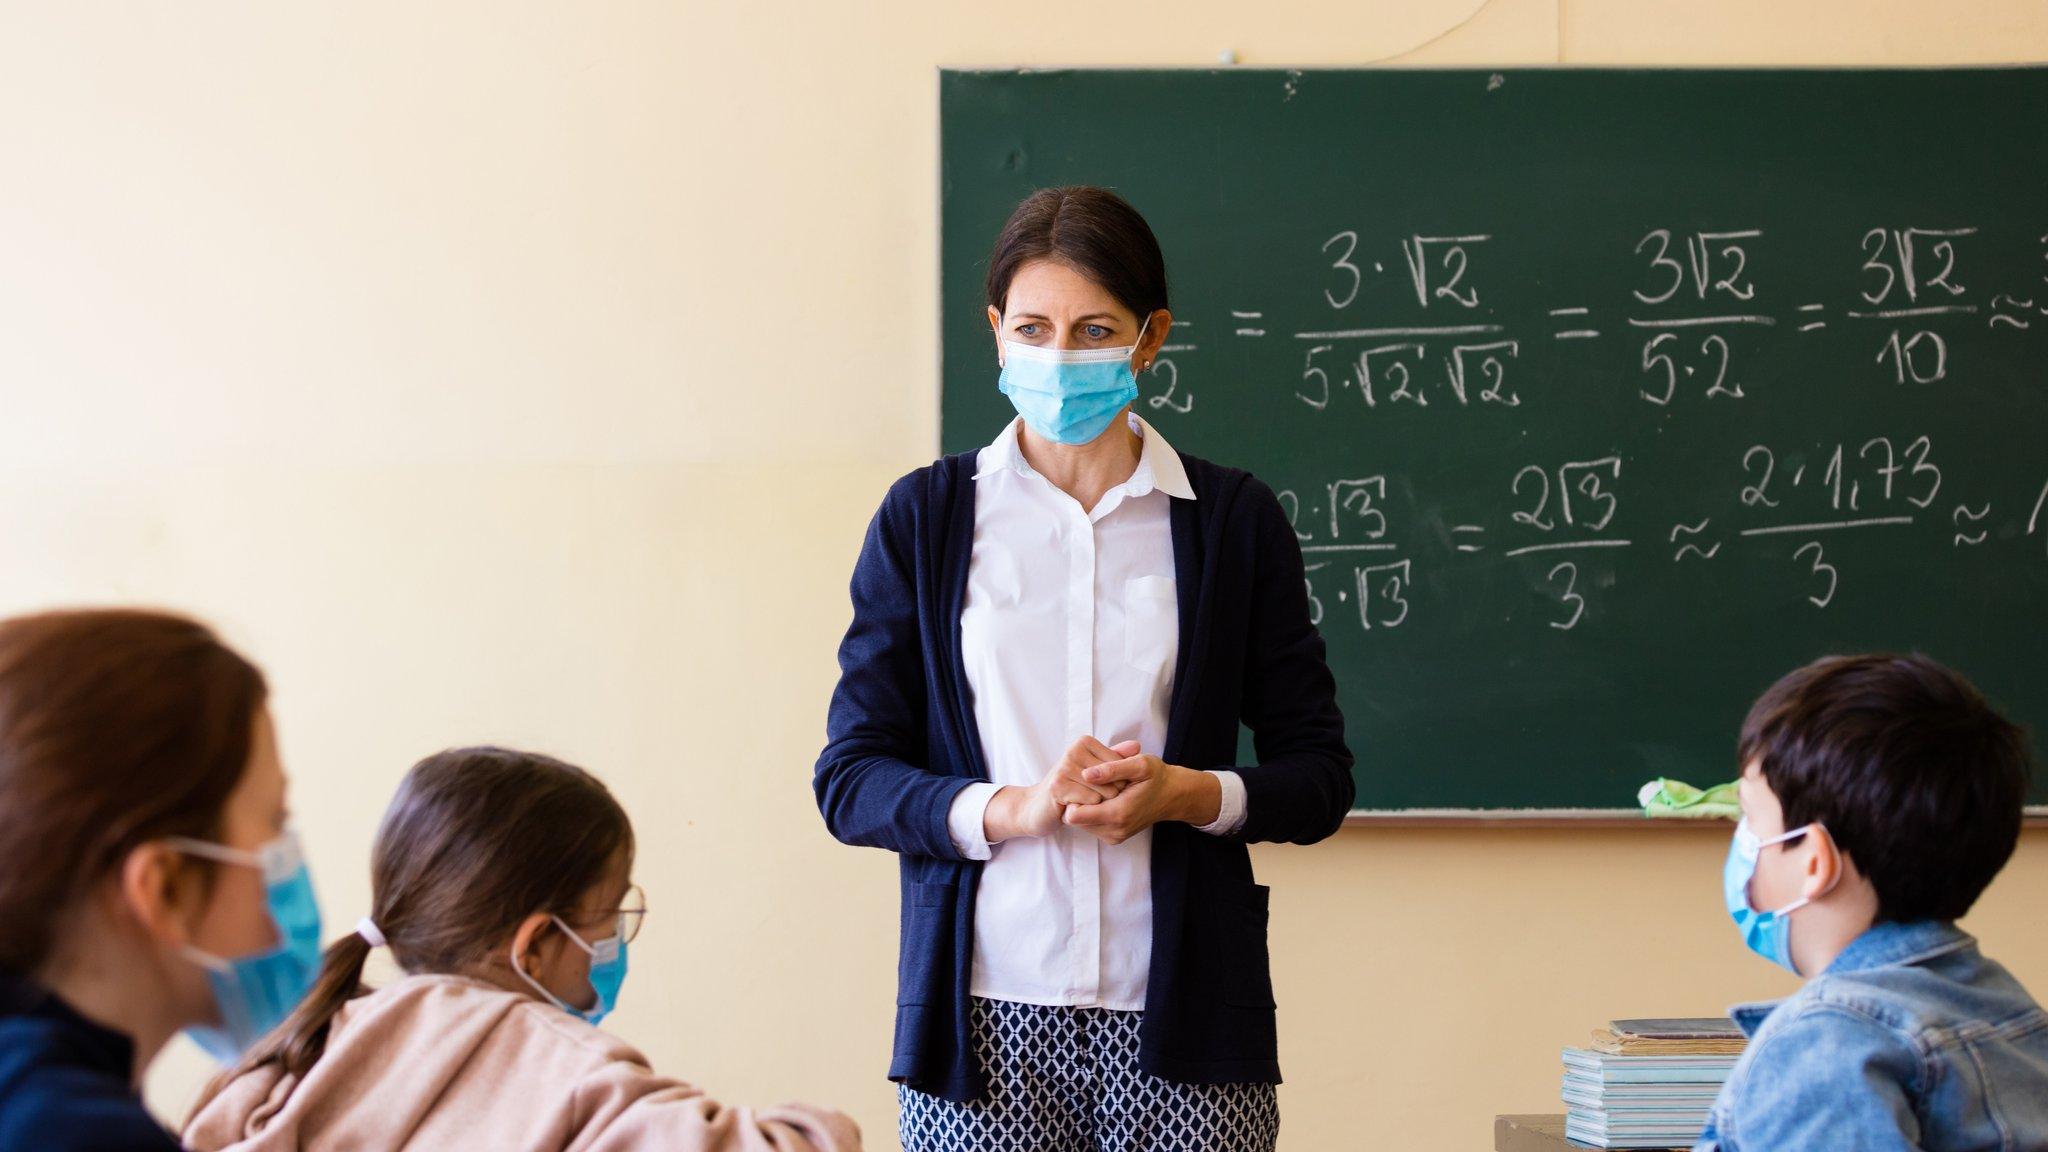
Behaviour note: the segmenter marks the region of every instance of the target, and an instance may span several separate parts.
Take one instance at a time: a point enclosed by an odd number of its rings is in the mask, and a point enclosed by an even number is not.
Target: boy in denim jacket
[[[1695,1152],[1799,1152],[1803,1150],[2048,1150],[2048,1016],[2021,985],[1956,925],[2016,848],[2029,772],[2027,739],[1957,674],[1927,658],[1872,655],[1824,659],[1784,677],[1753,705],[1740,737],[1742,822],[1735,835],[1723,878],[1728,909],[1751,949],[1810,980],[1782,1003],[1737,1007],[1732,1014],[1751,1040],[1719,1096]]]

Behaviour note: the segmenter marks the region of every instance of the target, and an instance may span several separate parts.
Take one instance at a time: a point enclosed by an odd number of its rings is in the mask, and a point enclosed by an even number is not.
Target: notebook
[[[1591,1050],[1618,1055],[1739,1055],[1746,1043],[1744,1036],[1731,1020],[1725,1017],[1711,1018],[1670,1018],[1615,1020],[1607,1028],[1594,1031]]]

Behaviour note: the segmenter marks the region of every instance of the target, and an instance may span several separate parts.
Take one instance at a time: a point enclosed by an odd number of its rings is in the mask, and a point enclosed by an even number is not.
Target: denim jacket
[[[1822,974],[1784,1002],[1737,1007],[1731,1014],[1751,1040],[1719,1095],[1695,1152],[1792,1152],[1849,1149],[1865,1152],[1922,1149],[1932,1152],[1997,1149],[2007,1152],[2048,1152],[2048,1014],[2002,966],[1983,957],[1975,940],[1950,922],[1879,923],[1854,941]]]

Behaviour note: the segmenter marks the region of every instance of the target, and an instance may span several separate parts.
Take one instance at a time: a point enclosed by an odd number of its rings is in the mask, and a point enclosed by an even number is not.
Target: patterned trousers
[[[1183,1084],[1156,1078],[1138,1069],[1140,1012],[1035,1005],[977,998],[972,1001],[973,1042],[987,1082],[987,1092],[976,1102],[959,1104],[899,1086],[899,1132],[905,1152],[1273,1152],[1280,1119],[1273,1084]]]

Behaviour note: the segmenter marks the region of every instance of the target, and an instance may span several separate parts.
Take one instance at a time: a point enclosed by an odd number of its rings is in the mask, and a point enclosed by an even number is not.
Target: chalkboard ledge
[[[1346,827],[1461,828],[1504,828],[1527,829],[1564,828],[1686,828],[1711,830],[1727,836],[1731,822],[1720,819],[1648,818],[1636,809],[1586,809],[1564,808],[1476,810],[1446,809],[1354,810],[1346,815]],[[2025,809],[2024,827],[2032,829],[2048,828],[2048,806],[2035,806]]]

